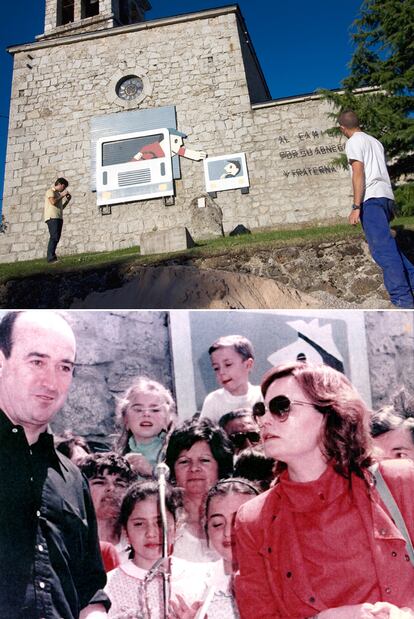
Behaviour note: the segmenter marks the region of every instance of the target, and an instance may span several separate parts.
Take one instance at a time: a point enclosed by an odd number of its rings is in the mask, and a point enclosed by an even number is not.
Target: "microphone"
[[[168,560],[168,529],[166,503],[166,484],[170,474],[170,469],[165,463],[161,462],[155,468],[155,476],[158,482],[159,505],[162,530],[162,555],[161,559],[166,567],[162,574],[163,578],[163,590],[164,616],[167,617],[168,613],[170,594],[170,566]]]
[[[155,467],[155,476],[158,481],[164,483],[169,480],[170,472],[169,466],[162,462]]]

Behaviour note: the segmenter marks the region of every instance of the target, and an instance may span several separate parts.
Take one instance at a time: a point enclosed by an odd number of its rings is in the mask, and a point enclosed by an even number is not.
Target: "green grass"
[[[148,265],[182,256],[195,257],[205,257],[222,253],[223,251],[256,245],[260,247],[273,246],[283,246],[292,243],[313,242],[327,242],[362,235],[361,226],[352,227],[345,223],[336,225],[312,227],[290,230],[278,230],[259,232],[233,237],[221,237],[213,240],[199,242],[197,246],[184,252],[179,252],[172,254],[160,254],[148,256],[141,256],[137,246],[112,252],[86,253],[61,257],[58,263],[48,264],[44,259],[0,264],[0,283],[4,283],[11,279],[18,279],[41,274],[54,273],[74,272],[113,265],[133,263],[139,265]],[[393,227],[398,226],[414,230],[414,216],[397,218],[392,222]]]

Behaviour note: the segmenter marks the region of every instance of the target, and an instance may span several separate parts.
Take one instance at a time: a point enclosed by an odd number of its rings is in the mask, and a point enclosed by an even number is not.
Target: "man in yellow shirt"
[[[47,190],[45,196],[44,219],[48,227],[50,236],[47,251],[47,262],[56,262],[58,259],[56,255],[56,248],[60,239],[63,225],[63,210],[68,204],[71,199],[71,196],[67,189],[68,185],[68,181],[64,178],[58,178],[52,187]]]

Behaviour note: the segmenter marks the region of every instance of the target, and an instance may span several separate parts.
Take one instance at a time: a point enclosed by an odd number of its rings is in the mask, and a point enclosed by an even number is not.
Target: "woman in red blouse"
[[[414,582],[414,568],[407,553],[404,538],[391,519],[375,488],[369,467],[372,463],[369,429],[369,411],[347,378],[330,367],[294,363],[271,369],[264,377],[261,387],[265,403],[255,404],[254,413],[260,427],[266,455],[277,459],[277,482],[273,488],[243,505],[239,510],[236,523],[236,543],[240,572],[236,580],[236,594],[242,619],[303,619],[313,617],[321,619],[414,619]],[[401,460],[390,460],[380,464],[380,470],[401,509],[412,540],[414,536],[414,464]]]

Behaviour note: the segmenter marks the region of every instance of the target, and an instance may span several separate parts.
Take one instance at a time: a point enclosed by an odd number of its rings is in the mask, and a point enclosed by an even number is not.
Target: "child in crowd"
[[[121,535],[121,529],[118,522],[122,499],[129,485],[135,480],[136,476],[126,459],[112,451],[87,455],[80,463],[79,467],[88,480],[92,499],[97,519],[98,533],[102,555],[106,557],[109,548],[101,542],[106,542],[114,545],[122,563],[126,558],[125,550],[126,544]]]
[[[120,514],[120,523],[129,541],[131,550],[129,560],[108,574],[108,580],[105,590],[112,602],[108,617],[138,617],[142,619],[160,619],[165,617],[163,594],[163,578],[161,570],[157,570],[155,565],[162,556],[162,534],[157,481],[135,482],[124,496]],[[176,599],[186,605],[191,617],[196,615],[214,579],[214,564],[193,564],[173,556],[170,560],[171,570],[170,584],[172,600]],[[169,553],[171,553],[175,535],[175,525],[178,512],[182,504],[180,491],[167,484],[166,491],[166,506]]]
[[[252,344],[248,339],[240,335],[222,336],[212,344],[208,351],[211,359],[211,364],[220,388],[208,394],[204,401],[200,416],[209,418],[217,424],[222,415],[240,408],[252,408],[255,403],[262,400],[260,386],[251,385],[248,378],[254,363],[254,352]]]
[[[171,603],[177,617],[204,619],[236,619],[240,618],[233,590],[233,575],[237,570],[237,564],[234,552],[234,540],[233,527],[236,514],[240,506],[260,493],[256,485],[241,478],[234,478],[219,481],[209,490],[205,504],[205,527],[207,538],[210,544],[221,556],[221,560],[214,564],[216,569],[213,580],[200,610],[192,615],[191,610],[182,599]]]
[[[126,457],[131,466],[141,479],[150,478],[156,465],[162,460],[168,437],[175,424],[176,414],[176,407],[170,391],[158,382],[143,376],[139,376],[133,382],[118,403],[116,414],[117,420],[122,429],[117,445],[117,450]]]

